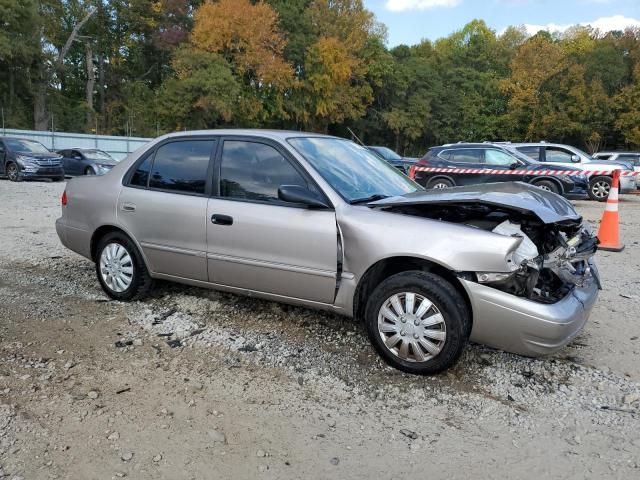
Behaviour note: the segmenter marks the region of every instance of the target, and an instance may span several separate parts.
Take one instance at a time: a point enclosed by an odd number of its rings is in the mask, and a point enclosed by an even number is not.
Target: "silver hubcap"
[[[132,282],[133,276],[133,264],[132,259],[129,253],[121,244],[115,243],[109,243],[102,251],[100,258],[100,272],[103,280],[110,290],[119,293],[128,289]]]
[[[433,189],[445,189],[449,187],[449,185],[445,183],[437,183],[433,185]]]
[[[379,311],[378,320],[378,328],[381,339],[388,350],[400,359],[411,362],[426,362],[437,356],[443,348],[446,341],[446,326],[442,315],[437,307],[428,299],[421,295],[409,292],[404,292],[392,296],[386,300]]]
[[[16,165],[12,163],[8,167],[8,177],[11,179],[17,178],[18,174],[18,170]]]
[[[596,198],[604,198],[608,196],[610,190],[610,186],[607,182],[603,181],[599,181],[599,182],[594,183],[592,187],[592,192]]]
[[[551,192],[552,190],[548,186],[544,185],[538,185],[539,188],[543,190]]]

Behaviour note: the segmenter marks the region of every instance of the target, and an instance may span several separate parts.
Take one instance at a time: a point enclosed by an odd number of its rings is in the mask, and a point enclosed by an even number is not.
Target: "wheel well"
[[[117,232],[121,233],[129,238],[129,236],[121,229],[117,227],[110,225],[105,225],[100,227],[93,233],[90,244],[90,249],[91,257],[95,262],[96,256],[96,251],[99,241],[107,234],[113,232]]]
[[[447,280],[461,295],[467,305],[468,311],[472,314],[472,308],[470,300],[466,291],[454,273],[446,268],[434,262],[428,260],[412,257],[392,257],[381,260],[370,267],[361,278],[356,289],[354,296],[354,317],[360,320],[363,316],[367,300],[373,291],[382,281],[391,276],[406,271],[417,270],[436,274]],[[471,322],[474,315],[471,315]]]

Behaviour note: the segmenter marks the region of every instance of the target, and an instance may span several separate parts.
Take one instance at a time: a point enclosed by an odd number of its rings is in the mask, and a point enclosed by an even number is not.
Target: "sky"
[[[417,44],[423,39],[436,40],[462,28],[465,24],[475,18],[482,19],[493,29],[500,33],[509,25],[524,25],[531,34],[541,29],[553,31],[562,31],[575,24],[589,24],[602,30],[623,29],[627,26],[640,26],[640,0],[364,0],[365,6],[376,14],[377,19],[388,27],[388,45],[392,47],[401,44]]]

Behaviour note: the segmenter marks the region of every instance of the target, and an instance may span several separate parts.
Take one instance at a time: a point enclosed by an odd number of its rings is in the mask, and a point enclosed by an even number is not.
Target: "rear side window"
[[[186,141],[178,141],[165,144],[157,149],[154,159],[148,187],[166,190],[170,190],[188,193],[201,194],[205,193],[205,188],[207,180],[207,174],[211,155],[215,140],[190,140]]]
[[[517,147],[517,150],[526,155],[534,160],[539,161],[540,161],[540,148],[538,147]]]
[[[149,172],[150,173],[153,155],[148,155],[141,163],[139,163],[128,185],[134,186],[145,187],[148,185]]]
[[[610,154],[598,154],[594,156],[594,158],[599,159],[608,160],[610,159],[612,155]]]
[[[307,187],[307,183],[301,174],[274,148],[268,145],[255,142],[230,140],[224,142],[220,170],[220,196],[231,198],[271,202],[278,201],[278,188],[283,185],[297,185]]]
[[[483,151],[480,149],[461,149],[450,151],[450,161],[458,163],[474,163],[478,164],[483,162]]]
[[[572,163],[572,154],[565,150],[553,147],[546,147],[546,161],[554,163]]]
[[[640,165],[640,155],[630,154],[620,154],[617,159],[620,160],[632,163],[635,167],[636,166]]]

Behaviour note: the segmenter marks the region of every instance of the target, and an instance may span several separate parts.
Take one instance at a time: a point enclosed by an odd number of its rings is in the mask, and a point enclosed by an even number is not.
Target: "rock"
[[[134,455],[133,452],[129,451],[123,451],[121,454],[121,460],[125,462],[131,461]]]
[[[137,338],[133,340],[133,345],[136,346],[142,346],[143,344],[143,340]]]
[[[161,454],[156,454],[152,459],[154,463],[157,463],[161,461],[163,457],[162,456]]]
[[[334,457],[330,459],[330,463],[333,465],[338,465],[340,460],[339,459],[338,457]]]
[[[411,439],[417,439],[418,437],[417,433],[409,430],[407,429],[401,429],[400,432],[403,435]]]
[[[218,430],[210,430],[208,433],[209,436],[214,443],[226,443],[226,437],[224,433]]]
[[[303,386],[304,382],[304,378],[301,376],[300,375],[297,379],[298,382],[300,386]]]
[[[124,472],[116,471],[115,474],[115,476],[119,478],[123,478],[127,476],[128,475]]]
[[[256,451],[256,456],[262,458],[267,456],[266,452],[264,450],[260,449]]]
[[[109,435],[108,435],[107,439],[113,441],[119,440],[120,436],[118,432],[113,432]]]
[[[329,421],[328,419],[327,425],[332,428],[336,426],[336,421],[334,419],[330,419]]]
[[[258,471],[262,473],[266,472],[269,468],[267,465],[262,464],[258,466]]]
[[[623,403],[628,405],[636,402],[640,400],[640,394],[636,393],[632,393],[624,395],[623,399]]]
[[[88,392],[87,397],[94,400],[98,398],[99,397],[99,393],[97,391],[93,390]]]

